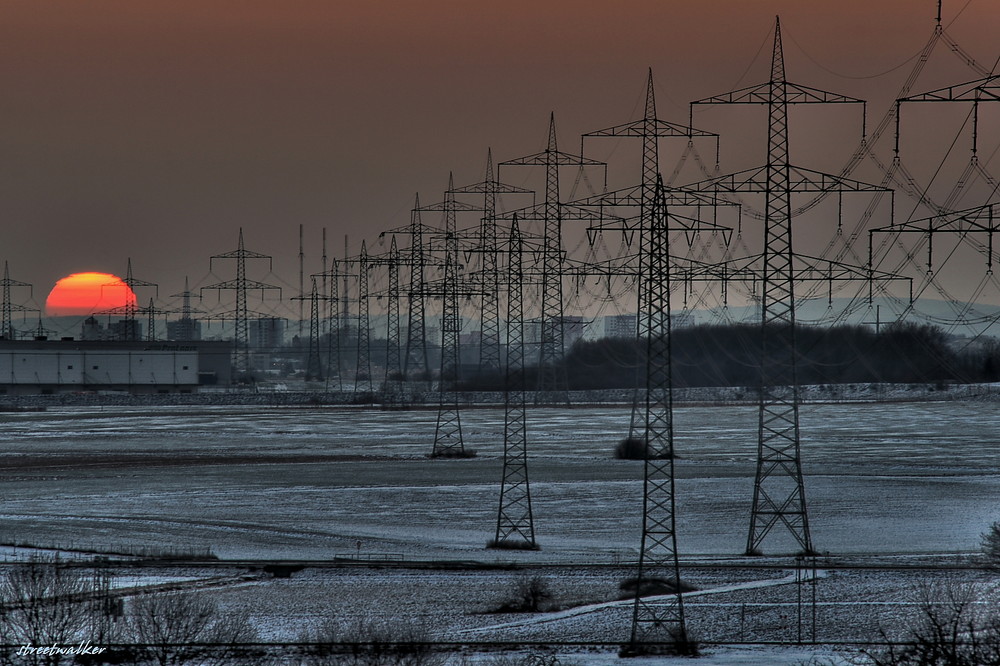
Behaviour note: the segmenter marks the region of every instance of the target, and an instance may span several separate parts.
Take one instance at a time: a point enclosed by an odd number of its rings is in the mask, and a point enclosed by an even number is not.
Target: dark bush
[[[629,437],[622,440],[615,448],[614,453],[614,457],[618,459],[631,460],[645,460],[647,455],[649,448],[644,439]],[[660,455],[650,455],[651,459],[668,459],[669,455],[665,453]]]
[[[538,612],[548,609],[542,606],[552,599],[553,594],[546,579],[539,576],[521,576],[514,580],[510,598],[502,602],[492,611],[498,613],[534,612]]]

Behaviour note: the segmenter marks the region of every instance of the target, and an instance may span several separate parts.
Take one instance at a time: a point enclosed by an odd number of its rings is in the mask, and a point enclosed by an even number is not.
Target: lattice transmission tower
[[[39,311],[23,305],[12,303],[11,287],[28,287],[31,291],[32,285],[28,283],[15,280],[10,277],[9,264],[5,261],[3,278],[0,282],[2,286],[2,307],[0,307],[0,336],[9,340],[17,339],[17,332],[13,325],[13,312]]]
[[[538,380],[536,399],[540,402],[567,403],[569,398],[567,381],[563,359],[565,351],[564,336],[564,302],[563,298],[564,256],[562,241],[562,228],[564,205],[560,200],[559,167],[570,165],[578,167],[606,167],[605,163],[558,151],[556,128],[553,112],[550,117],[547,145],[543,152],[502,162],[499,166],[543,166],[545,171],[545,198],[540,211],[544,226],[541,264],[542,268],[539,357],[537,366]],[[526,215],[519,213],[523,220]]]
[[[326,380],[325,388],[328,392],[331,388],[331,380],[336,376],[338,390],[344,390],[343,378],[345,374],[342,350],[344,342],[347,318],[340,310],[341,296],[341,280],[347,281],[351,276],[347,271],[348,264],[346,257],[343,262],[331,257],[328,264],[324,248],[324,266],[329,266],[322,273],[311,275],[313,279],[320,278],[323,285],[320,298],[324,306],[324,317],[327,334],[327,343],[325,351],[325,362],[321,365]],[[346,295],[346,284],[344,291]]]
[[[137,287],[152,287],[158,292],[158,284],[134,278],[130,257],[127,261],[126,277],[117,282],[105,283],[101,288],[126,289],[124,305],[100,311],[95,314],[104,314],[108,315],[110,327],[110,318],[115,315],[121,315],[123,318],[116,333],[117,338],[124,341],[135,341],[140,339],[138,317],[139,313],[146,313],[147,309],[139,307],[138,300]],[[154,309],[151,304],[149,310]]]
[[[454,194],[479,193],[483,195],[483,213],[478,235],[479,244],[478,251],[481,255],[480,284],[484,287],[481,299],[481,334],[479,368],[480,372],[501,371],[501,329],[499,289],[503,277],[498,267],[499,256],[497,222],[498,205],[500,196],[506,194],[535,194],[532,190],[502,183],[495,177],[492,151],[488,149],[485,178],[482,182],[453,189]]]
[[[534,549],[538,547],[535,535],[528,470],[524,319],[524,288],[527,276],[523,268],[523,240],[515,214],[511,222],[506,254],[508,258],[505,282],[507,289],[507,349],[504,398],[505,410],[503,470],[495,535],[489,546],[501,548]]]
[[[416,194],[408,225],[380,233],[380,239],[387,234],[409,235],[410,240],[408,248],[399,252],[397,259],[397,266],[408,266],[409,276],[406,285],[407,315],[407,330],[405,346],[402,356],[401,374],[404,381],[414,381],[425,382],[430,379],[430,374],[426,336],[425,308],[426,288],[426,266],[428,262],[428,251],[424,237],[440,231],[423,223],[421,214],[424,209],[420,203],[419,194]]]
[[[770,81],[759,85],[695,101],[691,106],[713,104],[761,104],[768,108],[768,158],[765,166],[705,181],[687,187],[720,194],[757,193],[765,197],[763,252],[761,259],[760,307],[761,313],[759,409],[756,470],[746,554],[760,554],[763,541],[778,524],[784,526],[804,553],[813,552],[801,462],[799,418],[799,394],[796,369],[797,357],[795,342],[795,289],[798,267],[792,241],[792,193],[885,192],[886,188],[793,166],[789,162],[788,106],[792,104],[865,104],[861,100],[800,85],[786,81],[779,19],[775,21]]]
[[[318,285],[317,276],[313,275],[311,279],[311,289],[309,295],[294,297],[290,300],[300,301],[300,305],[308,300],[310,306],[309,327],[309,336],[304,377],[306,381],[324,381],[323,363],[321,349],[321,313],[320,308],[321,298]]]
[[[642,139],[641,167],[641,180],[637,192],[632,191],[604,194],[588,199],[586,203],[602,203],[610,205],[639,205],[639,221],[648,220],[659,175],[659,138],[683,138],[691,145],[695,137],[715,139],[717,151],[719,134],[665,121],[657,117],[652,69],[648,70],[643,118],[638,120],[584,134],[582,138],[595,137],[632,137]],[[641,426],[643,409],[641,393],[638,389],[634,392],[628,439],[635,439]],[[650,323],[641,306],[637,311],[636,336],[641,341],[649,337]],[[703,204],[701,198],[695,199],[683,192],[664,193],[665,201],[671,200],[682,205]],[[637,302],[643,303],[643,280],[637,282]],[[637,368],[637,372],[642,372],[643,368]]]
[[[188,276],[185,276],[184,290],[176,294],[172,294],[170,298],[182,298],[182,304],[180,312],[181,317],[176,323],[174,340],[183,341],[188,341],[195,340],[200,332],[197,321],[191,315],[202,312],[201,310],[193,308],[191,304],[191,298],[198,295],[190,291]]]
[[[369,274],[371,267],[366,242],[362,240],[360,252],[356,261],[358,285],[358,305],[356,345],[356,365],[354,391],[356,397],[367,396],[373,398],[374,388],[370,355],[371,350],[370,329],[369,286]]]
[[[467,455],[463,440],[457,390],[460,377],[460,343],[461,321],[459,310],[459,296],[478,295],[482,290],[471,291],[467,288],[460,288],[460,274],[462,269],[457,221],[457,210],[475,211],[480,209],[456,201],[453,177],[449,174],[449,182],[441,208],[443,212],[443,248],[442,266],[444,275],[438,286],[425,289],[425,295],[442,297],[442,339],[439,381],[439,407],[432,457],[452,457]],[[428,207],[423,210],[433,210],[438,207]]]
[[[387,308],[386,367],[386,374],[383,386],[383,393],[385,401],[392,404],[399,403],[404,399],[402,383],[404,378],[402,360],[402,354],[400,330],[400,270],[402,262],[401,255],[397,245],[395,234],[390,241],[390,246],[387,259],[388,277]]]
[[[640,253],[640,274],[643,315],[647,322],[646,350],[647,358],[644,415],[644,437],[646,448],[644,467],[644,503],[643,528],[631,633],[628,652],[640,653],[659,643],[667,643],[683,651],[689,642],[685,622],[676,534],[676,504],[675,497],[670,316],[671,264],[669,250],[667,215],[662,183],[658,180],[649,212],[649,222],[641,232]],[[641,582],[652,577],[649,572],[656,572],[674,585],[675,594],[651,600],[642,595]]]
[[[252,313],[248,307],[248,292],[252,290],[261,292],[262,299],[265,292],[271,290],[278,290],[280,299],[281,287],[247,278],[246,267],[247,260],[253,259],[268,260],[270,269],[272,260],[270,256],[245,249],[243,230],[239,228],[237,250],[210,256],[210,272],[216,260],[231,259],[236,261],[236,278],[200,288],[202,293],[206,290],[224,291],[234,291],[236,296],[235,309],[212,317],[216,319],[235,321],[233,369],[233,382],[237,384],[252,384],[253,380],[249,334],[249,320],[251,313],[265,318],[263,313]]]

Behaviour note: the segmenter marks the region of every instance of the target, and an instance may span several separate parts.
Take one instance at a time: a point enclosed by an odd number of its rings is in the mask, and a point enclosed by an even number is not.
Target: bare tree
[[[947,584],[923,585],[917,589],[917,614],[905,640],[901,642],[889,642],[889,647],[880,653],[868,655],[876,666],[1000,666],[1000,617],[991,603],[986,611],[974,585]]]
[[[218,604],[204,594],[185,592],[137,597],[132,603],[128,615],[130,639],[137,644],[136,663],[169,666],[193,663],[208,666],[237,663],[246,657],[243,647],[257,640],[257,635],[245,612],[220,612]]]
[[[33,557],[28,563],[12,565],[0,579],[0,640],[7,644],[38,647],[75,645],[78,641],[88,639],[87,633],[91,626],[91,607],[87,602],[92,583],[76,569],[71,569],[57,557]],[[52,666],[73,661],[73,656],[60,654],[33,654],[19,655],[22,663]]]

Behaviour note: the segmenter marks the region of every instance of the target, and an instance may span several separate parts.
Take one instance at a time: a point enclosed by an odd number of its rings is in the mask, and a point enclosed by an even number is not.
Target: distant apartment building
[[[474,330],[466,333],[459,333],[458,340],[459,344],[463,346],[473,346],[478,347],[482,342],[482,331],[478,330]]]
[[[166,325],[167,331],[167,339],[177,341],[192,341],[201,339],[201,322],[190,317],[183,317],[177,320],[168,321]]]
[[[623,314],[619,315],[611,315],[603,317],[604,331],[604,337],[612,338],[629,337],[636,337],[638,333],[637,325],[639,317],[635,314]],[[682,328],[695,326],[695,317],[692,312],[685,312],[670,314],[670,322],[671,328]]]
[[[637,314],[620,314],[618,315],[611,315],[603,317],[604,329],[604,337],[611,338],[634,338],[637,334]]]
[[[81,340],[96,341],[134,341],[143,339],[143,324],[137,319],[125,319],[109,323],[107,327],[103,326],[96,317],[90,316],[82,323],[80,336]]]
[[[248,321],[249,343],[251,349],[265,351],[275,350],[284,344],[286,323],[285,319],[276,317],[263,317]]]
[[[693,327],[696,323],[696,321],[694,313],[687,311],[675,314],[671,314],[671,327],[676,328]]]

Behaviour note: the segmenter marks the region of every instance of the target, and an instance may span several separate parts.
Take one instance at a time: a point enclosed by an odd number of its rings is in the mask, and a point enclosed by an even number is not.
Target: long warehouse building
[[[93,341],[68,339],[50,340],[39,339],[30,341],[0,340],[0,394],[29,394],[107,390],[140,393],[191,393],[206,385],[223,386],[230,384],[232,344],[228,341],[134,342]]]

